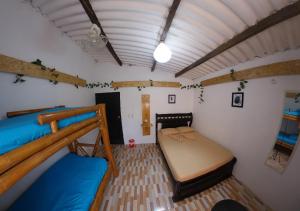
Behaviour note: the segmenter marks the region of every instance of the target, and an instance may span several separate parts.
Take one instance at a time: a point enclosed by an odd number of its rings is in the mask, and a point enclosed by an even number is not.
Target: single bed
[[[191,127],[193,116],[192,118],[192,113],[181,113],[179,114],[156,114],[156,129],[157,141],[167,165],[173,184],[173,190],[174,194],[172,198],[175,202],[204,190],[231,176],[236,159],[229,150],[226,149],[215,142],[208,139],[197,132],[187,128],[182,128],[186,130],[180,132],[164,133],[158,129],[161,125],[161,129],[183,127]]]

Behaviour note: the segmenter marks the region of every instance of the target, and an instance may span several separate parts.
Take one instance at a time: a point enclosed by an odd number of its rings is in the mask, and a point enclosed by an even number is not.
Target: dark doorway
[[[108,125],[110,140],[111,144],[124,144],[123,132],[122,127],[121,117],[120,100],[120,93],[118,92],[112,92],[108,93],[97,93],[95,94],[96,104],[98,104],[102,103],[106,104],[106,109]]]

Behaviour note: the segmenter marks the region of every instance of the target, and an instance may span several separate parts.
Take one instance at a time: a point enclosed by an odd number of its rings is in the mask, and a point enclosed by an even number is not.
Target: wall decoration
[[[300,127],[300,104],[295,101],[295,97],[298,96],[300,92],[287,92],[285,95],[284,105],[284,109],[282,114],[281,123],[281,127],[280,127],[276,137],[275,142],[272,149],[267,157],[266,164],[278,172],[283,173],[287,166],[292,154],[295,150],[296,145],[299,141]]]
[[[175,104],[176,102],[176,95],[175,94],[172,94],[168,95],[168,103],[171,104]]]
[[[236,107],[243,108],[244,98],[244,93],[242,92],[236,92],[232,93],[232,107]]]
[[[11,57],[1,54],[0,55],[0,72],[10,73],[15,74],[17,74],[15,82],[18,83],[22,83],[26,81],[21,77],[27,76],[32,77],[49,80],[51,83],[56,84],[59,82],[72,84],[72,85],[85,87],[86,85],[86,81],[82,79],[77,76],[74,76],[58,71],[54,68],[48,68],[44,65],[43,65],[41,60],[37,59],[36,61],[31,62],[27,62]]]

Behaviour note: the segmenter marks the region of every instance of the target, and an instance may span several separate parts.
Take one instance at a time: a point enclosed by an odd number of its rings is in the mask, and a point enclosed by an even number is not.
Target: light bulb
[[[157,47],[154,52],[153,55],[156,61],[160,63],[165,63],[169,61],[171,57],[172,53],[168,47],[162,42],[157,46]]]

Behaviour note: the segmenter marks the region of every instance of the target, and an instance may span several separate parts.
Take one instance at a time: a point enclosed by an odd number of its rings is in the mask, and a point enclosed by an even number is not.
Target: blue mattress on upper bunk
[[[293,116],[300,117],[300,109],[298,110],[293,111],[287,110],[286,111],[285,109],[284,114],[287,115]]]
[[[39,114],[48,112],[68,110],[72,108],[57,108],[51,109],[44,111],[11,118],[0,121],[0,155],[10,151],[23,145],[34,140],[51,133],[51,129],[49,124],[41,125],[38,124],[37,118]],[[59,128],[63,128],[75,123],[79,122],[97,115],[95,112],[90,112],[84,114],[75,116],[61,120],[57,123]]]
[[[66,210],[87,211],[91,205],[96,194],[99,186],[108,168],[108,165],[106,160],[102,158],[82,157],[70,153],[57,162],[52,166],[40,177],[34,183],[30,188],[23,193],[9,209],[9,210],[14,211],[26,210],[35,211],[59,211]]]
[[[290,134],[279,133],[277,137],[277,139],[281,141],[291,145],[295,145],[297,141],[298,137],[298,135]]]

